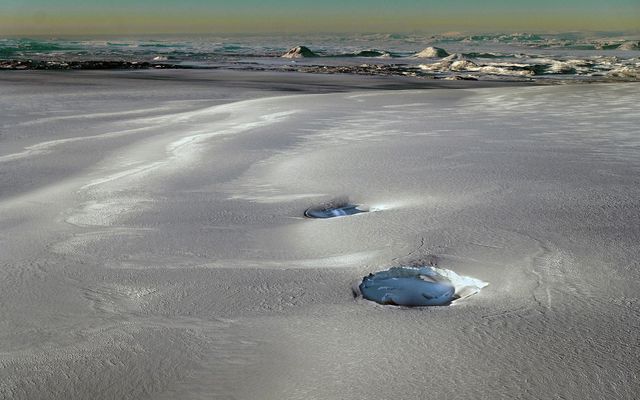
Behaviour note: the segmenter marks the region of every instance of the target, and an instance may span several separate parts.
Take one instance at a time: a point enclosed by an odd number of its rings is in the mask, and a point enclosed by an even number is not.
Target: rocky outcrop
[[[159,63],[119,61],[113,61],[109,60],[103,61],[98,60],[86,61],[54,61],[32,60],[0,60],[0,69],[17,70],[104,70],[127,69],[148,69],[152,68],[159,69],[177,69],[190,68],[173,64],[165,63]]]
[[[285,53],[280,57],[284,58],[288,58],[293,59],[297,58],[318,57],[318,55],[305,46],[299,46],[292,48]]]
[[[622,44],[617,48],[620,50],[639,50],[640,48],[640,42],[636,41],[629,41]]]

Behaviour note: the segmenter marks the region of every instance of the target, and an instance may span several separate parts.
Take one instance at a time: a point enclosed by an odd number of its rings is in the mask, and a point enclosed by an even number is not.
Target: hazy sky
[[[415,31],[435,32],[453,30],[476,31],[525,30],[529,31],[596,30],[640,30],[640,0],[543,0],[527,1],[481,0],[327,0],[320,1],[300,0],[107,0],[0,0],[0,34],[96,34],[240,32],[392,32]]]

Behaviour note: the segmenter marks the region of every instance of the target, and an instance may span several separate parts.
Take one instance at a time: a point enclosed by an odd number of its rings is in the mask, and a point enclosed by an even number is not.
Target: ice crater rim
[[[367,205],[357,204],[346,202],[348,203],[330,203],[319,206],[311,207],[304,211],[304,217],[312,219],[326,219],[350,216],[368,212],[371,210]]]
[[[432,265],[412,266],[396,266],[367,275],[358,283],[354,283],[352,288],[356,298],[361,297],[366,300],[385,306],[417,307],[434,306],[447,306],[479,292],[488,283],[475,278],[459,275],[453,271]]]

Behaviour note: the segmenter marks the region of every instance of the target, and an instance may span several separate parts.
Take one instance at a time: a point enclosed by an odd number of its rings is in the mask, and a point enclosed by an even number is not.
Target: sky
[[[0,35],[53,35],[191,33],[243,33],[278,32],[285,33],[308,32],[396,32],[493,31],[635,31],[640,30],[640,0],[547,0],[525,1],[487,0],[303,0],[107,0],[0,0]]]

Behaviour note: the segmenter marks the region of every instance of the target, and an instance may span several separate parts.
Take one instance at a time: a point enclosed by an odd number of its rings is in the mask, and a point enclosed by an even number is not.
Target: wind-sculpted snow
[[[2,72],[0,81],[0,197],[0,399],[267,399],[581,398],[637,399],[640,347],[635,345],[640,327],[640,136],[640,91],[637,83],[534,85],[376,77],[209,70],[150,70],[142,71]],[[354,298],[352,290],[367,274],[398,265],[409,283],[385,298],[386,303],[427,298],[453,306],[397,307]],[[367,204],[372,212],[321,220],[304,218],[304,210],[332,198],[334,207]],[[415,36],[364,36],[361,48],[384,48],[366,40],[408,41]],[[535,41],[536,37],[485,38],[491,46],[508,41]],[[279,59],[284,47],[272,51],[281,64],[300,65],[308,61]],[[397,282],[383,270],[384,279],[363,291]],[[479,289],[476,278],[491,284],[476,295],[457,301]],[[407,57],[430,43],[412,41]],[[442,48],[458,53],[466,43],[452,42]],[[494,61],[470,59],[477,66]]]

